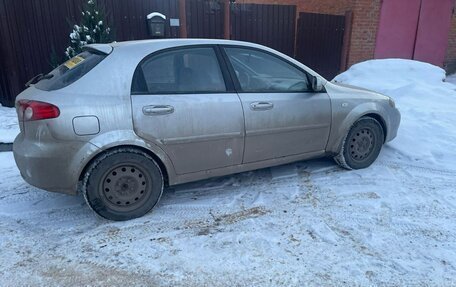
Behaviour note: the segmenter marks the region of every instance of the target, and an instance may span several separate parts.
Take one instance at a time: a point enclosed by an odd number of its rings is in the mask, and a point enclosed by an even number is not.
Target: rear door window
[[[42,80],[35,84],[35,87],[41,90],[49,91],[56,90],[63,88],[73,83],[79,79],[86,74],[104,59],[107,55],[101,53],[97,53],[93,51],[85,51],[80,54],[67,61],[63,64],[58,67],[51,72]]]
[[[185,48],[168,51],[157,54],[145,59],[137,68],[133,79],[132,88],[132,94],[171,94],[218,93],[227,91],[220,66],[214,49],[210,47],[196,48]]]

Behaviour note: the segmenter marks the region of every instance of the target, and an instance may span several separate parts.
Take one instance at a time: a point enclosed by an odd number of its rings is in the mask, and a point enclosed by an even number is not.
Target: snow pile
[[[402,120],[397,139],[390,144],[394,151],[404,156],[409,160],[415,162],[447,169],[456,170],[456,86],[450,83],[444,83],[445,71],[438,67],[425,63],[409,60],[387,59],[385,60],[371,60],[353,66],[346,72],[338,76],[333,80],[343,83],[367,88],[387,95],[393,98],[402,115]]]
[[[12,143],[17,135],[20,133],[19,128],[17,116],[16,112],[14,108],[10,108],[4,107],[0,103],[0,143]]]
[[[369,88],[376,90],[386,91],[399,88],[407,85],[416,83],[433,85],[440,84],[444,81],[446,74],[444,70],[436,66],[427,63],[410,60],[396,59],[387,59],[383,60],[372,60],[353,65],[349,70],[337,76],[334,80],[338,82],[349,83],[352,85]]]

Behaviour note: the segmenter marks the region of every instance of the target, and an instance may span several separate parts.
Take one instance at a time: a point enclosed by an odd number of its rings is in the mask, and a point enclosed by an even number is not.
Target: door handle
[[[252,110],[257,111],[262,111],[269,110],[273,109],[274,105],[272,103],[268,102],[254,102],[253,104],[252,102],[250,106]]]
[[[150,105],[152,106],[147,106],[143,107],[142,112],[143,110],[143,114],[148,116],[151,115],[163,115],[170,114],[174,112],[174,107],[167,105]]]

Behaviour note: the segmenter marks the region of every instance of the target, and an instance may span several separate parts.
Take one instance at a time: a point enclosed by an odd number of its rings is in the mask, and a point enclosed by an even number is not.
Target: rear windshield
[[[90,51],[85,51],[69,60],[55,69],[51,72],[43,79],[34,85],[35,87],[42,90],[49,91],[60,89],[65,87],[73,83],[89,72],[92,69],[106,57],[106,54],[97,53]]]

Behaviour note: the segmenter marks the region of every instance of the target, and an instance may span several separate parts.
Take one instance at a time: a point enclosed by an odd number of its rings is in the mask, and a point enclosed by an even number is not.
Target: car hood
[[[345,84],[337,82],[330,82],[334,85],[338,86],[355,90],[369,92],[377,94],[380,94],[376,92],[365,88],[362,88],[360,87],[347,84]]]
[[[380,93],[364,88],[363,88],[356,86],[346,84],[330,81],[332,82],[329,82],[333,87],[344,92],[357,92],[361,94],[368,95],[377,98],[386,99],[390,99],[390,97]]]

